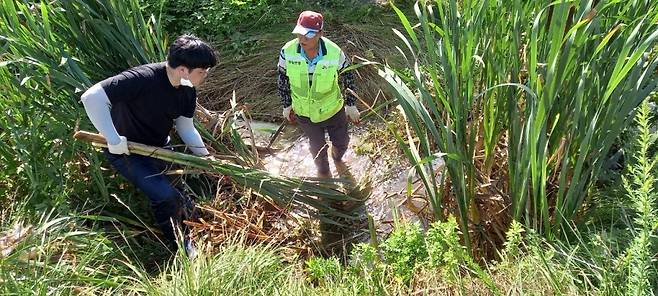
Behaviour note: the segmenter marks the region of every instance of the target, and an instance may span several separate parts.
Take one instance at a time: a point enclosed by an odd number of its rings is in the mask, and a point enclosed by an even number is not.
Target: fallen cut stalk
[[[356,219],[356,217],[332,207],[331,203],[339,201],[360,201],[337,189],[339,187],[332,180],[326,181],[273,175],[265,171],[238,165],[225,160],[214,160],[169,150],[164,148],[151,146],[133,142],[127,142],[130,153],[142,155],[203,170],[209,172],[231,177],[232,181],[251,189],[259,196],[273,200],[277,205],[285,207],[296,205],[302,205],[311,207],[317,210],[311,214],[320,219],[330,222],[334,222],[330,217],[340,217],[348,219]],[[85,131],[78,131],[74,134],[74,138],[90,142],[97,147],[107,147],[107,142],[102,135]]]

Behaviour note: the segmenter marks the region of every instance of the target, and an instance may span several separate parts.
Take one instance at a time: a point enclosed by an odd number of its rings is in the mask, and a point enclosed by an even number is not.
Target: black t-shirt
[[[196,105],[196,90],[192,87],[180,85],[176,87],[172,86],[166,74],[166,62],[143,65],[127,70],[115,76],[103,80],[101,84],[112,105],[111,113],[113,121],[119,135],[125,136],[127,140],[154,146],[166,145],[167,137],[173,126],[174,120],[180,116],[193,117]]]

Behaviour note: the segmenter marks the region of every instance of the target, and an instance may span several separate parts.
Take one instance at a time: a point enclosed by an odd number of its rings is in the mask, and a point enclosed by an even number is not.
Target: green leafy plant
[[[405,283],[409,283],[415,270],[428,256],[424,238],[419,225],[416,223],[400,223],[397,226],[386,240],[380,246],[382,250],[385,262],[391,266],[393,274],[400,280]]]
[[[474,261],[460,241],[458,225],[454,216],[449,216],[446,222],[434,222],[428,231],[425,239],[428,253],[428,266],[436,268],[441,268],[446,278],[453,282],[461,282],[461,269],[464,268],[474,274],[483,281],[490,291],[497,295],[501,294],[488,273]]]
[[[506,234],[506,240],[504,244],[504,248],[501,253],[502,261],[505,262],[510,262],[516,258],[520,255],[520,250],[521,244],[523,240],[523,236],[522,236],[525,231],[522,224],[517,221],[512,221],[508,230]]]
[[[354,245],[352,250],[350,254],[350,266],[354,267],[358,270],[363,270],[365,271],[377,269],[379,264],[381,260],[378,250],[370,244],[363,243],[359,243]]]
[[[326,258],[314,257],[306,261],[305,265],[307,265],[305,269],[308,275],[309,280],[323,284],[327,282],[331,282],[338,281],[342,275],[342,268],[340,263],[336,257]]]
[[[463,260],[464,252],[460,243],[457,225],[455,218],[452,216],[449,217],[447,222],[434,222],[427,232],[426,241],[429,258],[429,265],[433,267],[443,267],[454,276]]]
[[[634,228],[635,236],[626,253],[628,268],[627,290],[633,295],[652,295],[655,282],[651,283],[656,271],[653,265],[653,247],[655,239],[654,233],[658,228],[658,218],[656,214],[656,189],[654,183],[656,179],[655,169],[658,158],[648,156],[648,151],[656,137],[650,132],[650,117],[648,104],[646,100],[638,109],[635,119],[638,129],[635,139],[634,160],[629,162],[628,169],[628,177],[622,177],[624,186],[636,212],[634,220]]]

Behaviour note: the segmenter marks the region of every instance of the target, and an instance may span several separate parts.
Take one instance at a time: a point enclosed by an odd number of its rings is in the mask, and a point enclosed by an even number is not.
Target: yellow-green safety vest
[[[336,44],[326,38],[322,37],[327,51],[323,57],[316,64],[312,79],[312,83],[309,86],[309,81],[308,64],[306,59],[297,49],[299,44],[298,39],[291,40],[283,47],[286,63],[286,73],[290,82],[292,101],[292,108],[296,114],[310,118],[312,122],[316,123],[324,121],[330,118],[338,112],[343,106],[343,100],[338,83],[338,73],[341,50]]]

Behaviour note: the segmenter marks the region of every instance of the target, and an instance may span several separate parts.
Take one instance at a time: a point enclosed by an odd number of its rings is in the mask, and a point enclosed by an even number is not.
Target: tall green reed
[[[650,1],[558,1],[548,4],[532,1],[417,1],[414,10],[419,23],[414,24],[398,9],[393,6],[407,34],[396,31],[406,46],[404,51],[413,72],[412,78],[404,82],[393,69],[385,68],[379,72],[393,88],[412,131],[407,135],[419,139],[417,144],[401,144],[422,179],[437,219],[445,206],[441,201],[441,188],[436,184],[430,161],[438,156],[443,157],[451,185],[450,192],[456,201],[465,243],[469,246],[469,224],[479,224],[479,213],[474,201],[478,194],[491,195],[485,188],[495,186],[495,193],[511,201],[510,215],[549,236],[567,231],[565,226],[575,218],[593,183],[598,177],[610,146],[628,122],[634,108],[656,88],[655,70],[658,60],[644,54],[656,45],[658,4]]]

